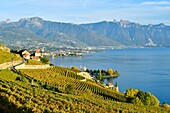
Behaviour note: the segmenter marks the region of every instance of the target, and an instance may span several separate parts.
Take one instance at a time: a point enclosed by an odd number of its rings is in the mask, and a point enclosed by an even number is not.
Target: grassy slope
[[[16,79],[19,75],[15,73],[13,73],[13,72],[6,69],[7,70],[1,70],[0,73],[0,78],[8,81],[15,81]]]
[[[148,112],[158,113],[162,112],[166,113],[170,112],[170,110],[161,107],[139,106],[122,102],[113,101],[106,99],[99,95],[95,95],[95,94],[88,91],[87,92],[83,92],[78,95],[68,94],[63,93],[55,92],[54,91],[49,89],[50,90],[44,89],[40,84],[39,87],[31,87],[31,82],[25,79],[20,80],[16,80],[16,77],[20,76],[8,70],[1,70],[0,73],[0,111],[11,112],[17,113],[20,112],[46,112],[44,111],[51,112],[73,112],[71,113],[80,112],[78,113],[85,112],[101,113],[104,112],[143,112],[141,113]]]
[[[11,62],[17,60],[21,60],[21,57],[17,55],[12,53],[6,52],[0,50],[0,64],[7,62]]]
[[[66,69],[68,68],[63,68],[55,66],[48,69],[34,70],[20,70],[22,73],[26,74],[35,79],[40,81],[41,82],[46,82],[51,85],[57,87],[63,91],[67,88],[68,84],[69,85],[73,86],[74,89],[83,92],[87,90],[89,90],[93,92],[91,93],[97,94],[104,97],[104,98],[108,98],[114,100],[122,101],[126,101],[126,99],[123,94],[112,90],[102,88],[102,87],[97,84],[90,81],[86,82],[81,82],[80,80],[84,78],[80,76],[79,76],[72,70]]]
[[[26,63],[24,64],[27,65],[46,65],[40,61],[36,61],[34,60],[28,59]]]

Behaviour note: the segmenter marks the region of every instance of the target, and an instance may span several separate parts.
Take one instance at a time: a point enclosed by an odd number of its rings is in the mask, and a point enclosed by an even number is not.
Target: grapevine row
[[[55,87],[58,86],[64,88],[65,88],[69,85],[72,85],[75,89],[76,90],[83,91],[83,92],[87,90],[88,89],[92,91],[92,93],[102,96],[106,98],[115,100],[116,99],[122,99],[123,95],[121,97],[120,94],[115,94],[116,92],[109,90],[107,90],[96,84],[91,82],[82,82],[76,79],[72,79],[75,78],[75,74],[71,70],[65,70],[64,68],[62,72],[62,68],[54,67],[53,67],[48,69],[32,70],[21,70],[21,72],[43,83],[45,83]],[[74,74],[74,75],[70,75],[73,74]],[[70,73],[72,74],[69,74]]]

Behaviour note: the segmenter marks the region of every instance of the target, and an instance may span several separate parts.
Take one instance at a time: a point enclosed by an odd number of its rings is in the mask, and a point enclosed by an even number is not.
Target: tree
[[[110,67],[107,71],[107,72],[109,75],[113,75],[114,74],[114,70],[111,68]]]
[[[79,70],[76,66],[74,66],[72,67],[70,68],[74,70]]]
[[[136,89],[127,89],[125,94],[125,98],[126,97],[128,102],[139,105],[145,105],[154,106],[158,106],[160,102],[159,101],[155,96],[148,92],[144,92],[140,90]]]
[[[135,98],[137,94],[139,91],[140,90],[136,89],[130,88],[132,89],[127,89],[125,95],[126,98]]]
[[[40,61],[45,64],[49,64],[49,59],[45,57],[40,57]]]
[[[104,79],[102,75],[101,70],[99,70],[99,79],[101,83],[104,83]]]

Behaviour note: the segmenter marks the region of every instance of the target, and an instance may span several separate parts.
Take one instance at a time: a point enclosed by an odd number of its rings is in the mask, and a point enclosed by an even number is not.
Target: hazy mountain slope
[[[170,27],[163,24],[153,25],[142,25],[135,23],[121,20],[120,22],[115,21],[113,22],[107,22],[105,21],[97,23],[86,24],[82,24],[81,26],[89,30],[89,29],[94,31],[95,32],[105,36],[120,43],[127,45],[131,45],[150,46],[169,46],[170,42]]]
[[[94,32],[90,30],[87,30],[83,28],[78,25],[67,23],[54,22],[42,20],[43,19],[36,17],[32,17],[34,18],[27,18],[19,20],[19,22],[16,22],[5,24],[4,23],[0,25],[0,26],[7,27],[15,27],[25,29],[32,31],[35,35],[45,38],[45,39],[53,42],[54,43],[58,43],[61,45],[63,44],[71,46],[79,46],[77,47],[84,46],[110,46],[119,45],[118,43],[104,36],[99,35]]]
[[[55,22],[45,21],[39,18],[33,18],[31,19],[25,20],[24,24],[19,25],[22,26],[24,28],[28,28],[34,32],[36,34],[40,36],[46,36],[43,38],[49,39],[47,40],[55,41],[56,38],[61,40],[63,39],[59,37],[69,38],[67,39],[75,43],[81,44],[81,43],[85,45],[94,46],[100,46],[98,45],[105,46],[116,45],[117,43],[112,40],[109,39],[103,36],[96,34],[96,33],[89,30],[87,30],[77,25],[68,23],[63,23]],[[48,35],[49,34],[51,35]]]
[[[39,45],[40,43],[44,44],[42,43],[49,43],[49,41],[47,41],[44,39],[36,35],[31,31],[26,29],[11,27],[6,27],[4,28],[0,27],[0,42],[5,44],[6,45],[15,46],[15,47],[23,45],[21,46],[26,47],[29,45],[31,46],[32,45]]]
[[[15,42],[20,41],[22,40],[22,44],[29,43],[31,43],[34,45],[37,45],[37,43],[33,43],[31,42],[35,42],[35,40],[39,40],[39,42],[44,42],[45,44],[49,46],[54,45],[68,47],[73,46],[71,47],[76,47],[99,46],[120,46],[124,45],[129,46],[169,46],[170,44],[170,26],[167,26],[163,24],[153,25],[141,25],[137,23],[126,21],[121,20],[121,21],[106,22],[106,21],[95,23],[77,25],[77,24],[66,23],[47,21],[42,19],[38,17],[35,17],[31,18],[25,18],[21,19],[17,22],[15,22],[5,21],[0,23],[0,27],[2,31],[0,33],[0,41],[5,44],[9,46],[11,45],[13,41],[7,39],[10,38]],[[52,43],[50,44],[46,44],[47,43]],[[7,37],[9,38],[5,38],[3,37]],[[29,42],[28,40],[29,37]]]

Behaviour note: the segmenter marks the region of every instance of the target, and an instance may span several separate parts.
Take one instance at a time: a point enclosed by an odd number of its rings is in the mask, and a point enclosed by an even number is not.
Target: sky
[[[102,21],[112,21],[116,19],[118,22],[120,19],[127,20],[138,23],[147,25],[148,24],[156,24],[163,23],[166,25],[170,25],[170,0],[1,0],[0,3],[0,21],[4,21],[8,19],[12,21],[17,21],[22,18],[39,17],[44,19],[45,20],[78,24],[85,23],[92,23]]]

